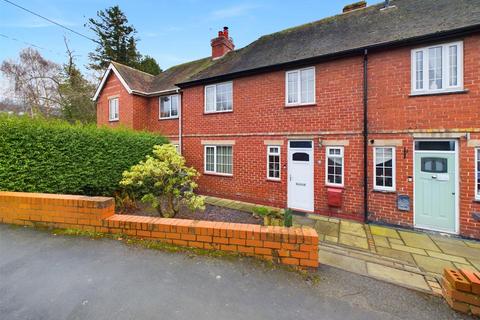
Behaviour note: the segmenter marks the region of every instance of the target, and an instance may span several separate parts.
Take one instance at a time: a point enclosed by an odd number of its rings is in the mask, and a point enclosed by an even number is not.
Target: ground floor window
[[[215,173],[222,174],[231,175],[233,170],[233,150],[232,146],[219,145],[217,146],[205,146],[205,172],[210,173]]]
[[[378,190],[393,191],[395,190],[395,147],[375,147],[374,150],[374,189]]]
[[[278,146],[267,146],[267,178],[273,180],[280,180],[280,147]]]
[[[336,186],[343,186],[344,176],[344,151],[343,147],[327,147],[326,150],[327,161],[326,162],[326,184]]]
[[[478,149],[475,149],[475,173],[476,199],[479,200],[480,200],[480,148],[476,148]]]

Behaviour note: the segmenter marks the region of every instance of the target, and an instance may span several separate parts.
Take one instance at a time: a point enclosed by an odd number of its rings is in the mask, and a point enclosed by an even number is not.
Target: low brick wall
[[[76,228],[84,230],[95,230],[95,227],[102,225],[101,221],[106,218],[114,214],[115,206],[113,198],[103,197],[89,197],[85,196],[14,192],[0,192],[0,222],[4,223],[22,225],[35,225],[33,224],[52,226],[60,228]]]
[[[153,239],[181,246],[236,252],[287,265],[295,266],[301,268],[313,268],[318,267],[318,235],[313,228],[290,228],[231,223],[161,218],[124,215],[114,215],[115,204],[113,198],[99,197],[7,192],[0,192],[0,223],[24,225],[42,225],[58,228],[69,228],[108,233],[120,233],[141,238]]]
[[[443,296],[451,308],[457,311],[468,314],[472,314],[476,316],[480,316],[480,272],[474,272],[463,269],[458,270],[445,268],[442,280],[442,286]]]

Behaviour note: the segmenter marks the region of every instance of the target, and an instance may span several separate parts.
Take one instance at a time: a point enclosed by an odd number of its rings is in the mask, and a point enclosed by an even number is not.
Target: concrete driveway
[[[312,284],[296,273],[283,270],[271,270],[247,259],[217,259],[201,256],[170,253],[128,246],[113,240],[92,240],[87,238],[55,236],[46,232],[0,225],[0,316],[1,320],[20,319],[253,319],[435,319],[471,319],[450,310],[441,299],[336,269],[322,266],[317,273],[321,279],[318,284]]]

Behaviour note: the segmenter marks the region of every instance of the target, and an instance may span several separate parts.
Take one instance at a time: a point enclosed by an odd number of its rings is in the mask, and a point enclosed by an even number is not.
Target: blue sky
[[[163,69],[178,64],[210,55],[210,40],[224,25],[228,26],[237,48],[243,47],[263,35],[339,13],[345,5],[356,0],[299,0],[295,1],[267,0],[210,1],[204,0],[151,1],[135,0],[126,1],[90,0],[10,0],[16,3],[82,33],[93,37],[93,33],[83,26],[87,19],[96,15],[96,11],[118,4],[138,31],[137,35],[140,40],[138,47],[140,52],[154,57]],[[18,52],[30,43],[42,48],[40,52],[49,59],[62,64],[65,60],[63,37],[67,36],[71,47],[77,56],[77,63],[82,67],[88,63],[88,52],[94,50],[95,44],[0,0],[0,60],[18,57]],[[16,41],[6,38],[1,35],[19,39]]]

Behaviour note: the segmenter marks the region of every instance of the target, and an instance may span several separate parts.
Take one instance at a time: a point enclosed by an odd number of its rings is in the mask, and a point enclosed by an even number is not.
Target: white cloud
[[[242,16],[246,14],[252,10],[257,8],[259,7],[258,5],[250,4],[238,4],[240,5],[236,5],[216,10],[212,12],[211,13],[211,17],[214,19],[221,19],[237,17]]]

